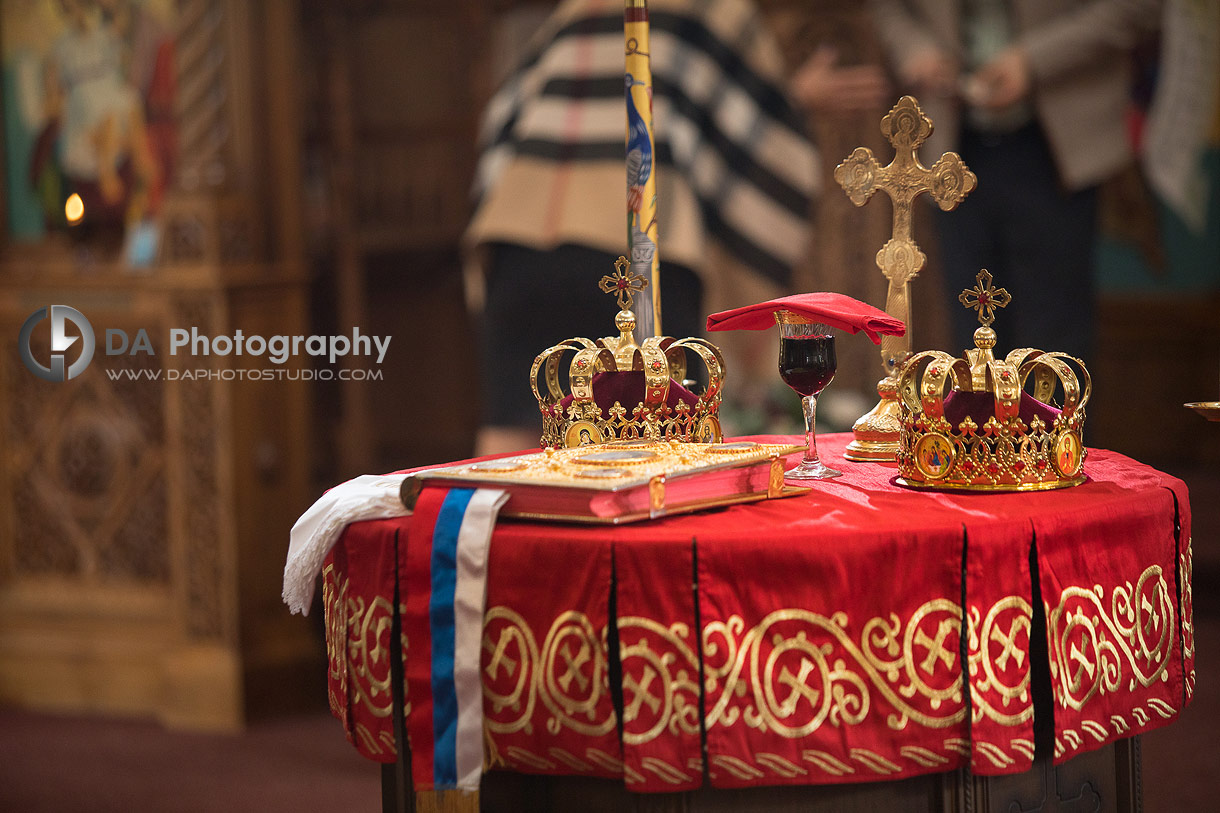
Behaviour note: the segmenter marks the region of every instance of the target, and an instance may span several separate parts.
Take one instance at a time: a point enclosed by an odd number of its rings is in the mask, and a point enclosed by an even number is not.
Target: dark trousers
[[[1096,187],[1070,193],[1063,191],[1049,148],[1039,127],[1032,123],[1010,134],[996,135],[964,130],[961,140],[961,157],[978,178],[978,186],[953,212],[936,211],[952,324],[955,355],[973,346],[972,336],[979,323],[975,311],[964,308],[956,301],[960,290],[973,287],[980,269],[991,271],[996,287],[1006,288],[1013,301],[997,313],[992,327],[998,332],[997,358],[1020,346],[1065,352],[1088,361],[1093,351],[1096,296],[1094,278],[1097,201]]]
[[[619,310],[615,296],[601,292],[598,284],[603,276],[613,273],[616,256],[582,246],[564,245],[553,250],[541,251],[510,244],[492,244],[489,266],[486,303],[480,338],[482,407],[483,425],[541,428],[539,410],[529,384],[530,367],[538,354],[561,341],[578,336],[594,339],[617,335],[613,320]],[[702,283],[691,269],[662,261],[661,272],[663,334],[677,338],[703,335],[705,318],[702,307]]]

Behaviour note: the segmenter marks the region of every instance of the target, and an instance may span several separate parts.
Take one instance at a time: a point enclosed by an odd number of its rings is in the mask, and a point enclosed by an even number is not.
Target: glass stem
[[[803,461],[806,464],[815,464],[819,462],[819,458],[816,445],[815,429],[816,419],[816,395],[802,396],[802,403],[805,422],[806,450]]]

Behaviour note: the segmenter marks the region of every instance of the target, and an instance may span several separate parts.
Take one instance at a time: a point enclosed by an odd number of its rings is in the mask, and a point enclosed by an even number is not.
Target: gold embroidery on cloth
[[[854,773],[854,768],[828,753],[813,749],[806,749],[802,751],[802,759],[811,763],[824,772],[837,776]]]
[[[748,632],[740,616],[707,625],[702,633],[708,691],[723,686],[720,699],[707,713],[707,726],[742,724],[801,737],[828,722],[835,726],[860,724],[867,718],[875,691],[898,709],[886,719],[890,728],[903,729],[910,723],[943,728],[963,720],[959,676],[942,688],[927,682],[931,674],[958,675],[956,638],[961,623],[957,605],[944,599],[926,602],[903,624],[897,616],[872,618],[863,628],[858,645],[848,635],[846,613],[826,617],[803,610],[777,610]],[[490,711],[485,724],[491,734],[530,730],[538,701],[552,713],[546,724],[551,734],[567,727],[596,737],[617,725],[608,703],[601,718],[589,716],[608,687],[605,665],[605,629],[598,635],[583,614],[568,611],[553,622],[541,649],[530,626],[510,608],[499,606],[488,609],[484,640],[485,697]],[[664,733],[698,734],[697,660],[686,625],[665,626],[648,618],[625,616],[619,619],[620,651],[624,667],[624,744],[641,746]],[[991,608],[978,630],[986,636],[993,630],[1014,646],[1021,620],[1007,620],[1009,615],[1028,618],[1028,602],[1009,596]],[[758,771],[776,776],[794,776],[807,769],[775,755],[760,754],[757,765],[721,760],[718,767],[736,776]],[[921,768],[948,764],[950,754],[970,755],[967,740],[948,738],[944,754],[910,745],[899,754]],[[801,757],[820,770],[839,776],[856,769],[830,754],[809,749]],[[872,773],[882,775],[904,770],[889,757],[861,750],[851,758]],[[537,760],[577,767],[562,754],[534,755],[512,753],[525,765],[540,768]],[[852,656],[830,660],[831,643],[814,643],[817,633],[827,633]],[[1028,655],[1005,645],[987,657],[1013,664]],[[622,770],[621,762],[608,755],[594,757],[592,748],[588,760],[601,769]],[[979,651],[971,659],[983,675],[996,674]],[[1015,688],[996,678],[996,689],[1018,697],[1028,681]],[[798,622],[794,635],[774,635],[780,622]],[[1017,715],[990,714],[1002,723],[1027,719],[1028,710]],[[729,701],[749,695],[755,701],[744,709]],[[919,699],[937,714],[923,712],[907,699]],[[647,728],[632,730],[632,722],[648,722]],[[802,713],[806,719],[798,726],[792,720]]]
[[[1134,585],[1129,581],[1113,589],[1107,607],[1104,588],[1098,583],[1091,590],[1075,586],[1064,589],[1056,607],[1047,606],[1051,669],[1056,698],[1060,706],[1080,711],[1094,695],[1151,686],[1155,681],[1168,681],[1167,667],[1176,632],[1174,605],[1160,566],[1153,565],[1146,568]]]
[[[554,621],[540,649],[533,631],[519,614],[501,605],[486,611],[483,648],[490,655],[484,666],[484,696],[490,711],[486,724],[491,733],[531,732],[535,707],[539,701],[553,714],[547,721],[548,732],[554,734],[565,728],[594,737],[610,732],[618,722],[609,703],[605,629],[595,631],[585,615],[574,611],[566,612]],[[698,662],[686,641],[690,636],[688,627],[677,623],[668,628],[650,619],[626,616],[619,619],[620,656],[624,666],[624,742],[630,746],[650,742],[664,732],[698,734]],[[645,712],[651,724],[642,731],[631,729],[631,724],[642,719]],[[664,646],[651,645],[649,637],[659,638]]]
[[[661,759],[654,756],[644,756],[641,760],[641,766],[669,784],[674,785],[693,782],[696,777],[689,775]]]
[[[1183,659],[1191,662],[1191,667],[1184,677],[1187,700],[1192,699],[1195,685],[1195,670],[1192,665],[1195,651],[1193,616],[1193,539],[1188,539],[1186,551],[1179,556],[1179,568],[1181,575],[1181,602],[1179,610],[1181,621],[1183,653]]]
[[[839,727],[863,723],[878,697],[894,707],[885,724],[900,731],[911,723],[941,729],[963,720],[958,648],[961,620],[958,604],[945,598],[924,603],[905,621],[894,614],[870,618],[855,638],[844,611],[827,616],[801,609],[776,610],[748,631],[740,615],[704,626],[701,636],[706,691],[720,693],[705,717],[706,727],[744,725],[796,739],[827,725]],[[554,619],[541,645],[520,614],[499,605],[486,611],[484,630],[484,687],[490,755],[540,771],[560,765],[582,772],[623,772],[628,783],[644,783],[647,778],[608,753],[590,747],[583,758],[554,747],[545,757],[510,745],[502,758],[495,748],[494,733],[530,732],[539,702],[550,712],[545,724],[552,735],[566,728],[588,736],[605,736],[618,724],[608,696],[607,628],[596,630],[584,614],[571,610]],[[1080,711],[1093,696],[1168,681],[1167,667],[1176,631],[1174,602],[1159,565],[1105,594],[1103,586],[1065,588],[1055,609],[1047,605],[1053,683],[1059,704]],[[624,676],[624,744],[640,746],[660,736],[699,733],[698,661],[687,626],[627,615],[618,621]],[[381,718],[391,713],[389,653],[391,602],[348,595],[350,583],[329,566],[322,573],[329,676],[341,692]],[[970,607],[968,653],[975,722],[985,717],[1009,727],[1031,718],[1027,641],[1033,612],[1024,597],[1007,595],[986,610]],[[861,769],[881,776],[905,770],[900,758],[926,770],[949,763],[951,755],[971,756],[970,742],[960,737],[945,738],[943,754],[920,744],[886,756],[854,748],[848,757],[806,748],[801,761],[829,775],[844,776]],[[1058,732],[1056,755],[1122,734],[1154,718],[1171,719],[1178,710],[1155,697],[1130,712]],[[753,763],[726,755],[713,755],[708,766],[742,779],[801,776],[810,769],[776,754],[759,753]],[[1183,587],[1178,607],[1185,658],[1194,656],[1191,579],[1192,554],[1189,547],[1179,558]],[[1015,737],[1006,748],[997,743],[975,742],[975,751],[998,767],[1012,766],[1017,755],[1032,758],[1033,743]],[[649,756],[640,766],[668,783],[679,784],[703,765],[673,766]],[[358,725],[355,735],[370,754],[394,749],[393,738],[383,731],[376,737]],[[346,720],[344,700],[331,692],[331,708]],[[1193,669],[1186,678],[1188,698],[1195,682]]]
[[[903,746],[899,748],[899,753],[903,756],[915,762],[922,767],[934,768],[948,763],[949,759],[927,748],[920,746]]]
[[[596,632],[585,614],[569,610],[554,620],[540,649],[527,621],[508,607],[496,606],[485,612],[483,648],[491,656],[484,668],[484,700],[489,712],[484,724],[491,733],[531,732],[536,705],[540,701],[551,714],[546,723],[548,733],[555,734],[566,728],[588,736],[601,736],[611,731],[617,723],[608,695],[609,689],[605,629]]]
[[[802,767],[778,755],[759,751],[755,756],[759,763],[765,766],[773,772],[785,778],[793,778],[799,775],[807,775],[808,771]]]
[[[1032,607],[1022,596],[1011,595],[1001,599],[991,606],[980,622],[981,609],[973,605],[970,610],[969,639],[969,664],[972,692],[972,722],[978,722],[986,718],[1005,726],[1018,725],[1032,718],[1033,707],[1029,692],[1028,644],[1032,618]]]
[[[1015,763],[1015,759],[1009,756],[998,746],[993,743],[975,741],[975,747],[976,751],[984,756],[995,766],[999,768],[1007,768]]]
[[[897,710],[885,720],[890,729],[902,730],[912,721],[930,728],[943,728],[962,721],[964,714],[956,640],[960,632],[960,608],[948,599],[934,599],[919,607],[905,623],[895,615],[872,618],[863,626],[858,643],[848,632],[848,614],[840,612],[827,616],[801,609],[775,610],[748,632],[740,615],[706,625],[702,633],[707,691],[721,690],[718,699],[707,713],[706,725],[734,726],[740,719],[752,728],[767,729],[787,738],[804,737],[827,723],[835,727],[860,724],[869,714],[875,691]],[[749,694],[752,701],[742,707],[731,702]],[[836,649],[848,656],[830,659]],[[779,633],[780,627],[796,634]],[[938,677],[943,686],[931,682]]]
[[[624,718],[623,742],[627,745],[637,745],[649,742],[667,730],[671,735],[699,735],[699,708],[698,665],[696,654],[687,643],[691,636],[689,626],[679,623],[667,627],[651,619],[635,616],[625,616],[618,619],[621,659],[623,666]],[[632,724],[642,720],[652,720],[652,724],[642,731]],[[649,637],[660,638],[661,648],[650,646]],[[648,713],[645,718],[641,714],[646,708]]]
[[[354,727],[355,736],[368,754],[379,755],[385,752],[394,756],[397,752],[392,733],[388,731],[381,731],[375,736],[363,724],[357,723]]]
[[[569,768],[584,773],[590,773],[594,770],[593,766],[577,757],[564,749],[553,747],[548,748],[548,752],[552,758],[562,763]]]
[[[1109,721],[1083,720],[1080,728],[1100,744],[1109,739],[1126,735],[1134,725],[1123,714],[1112,714]],[[1172,720],[1179,711],[1164,700],[1153,698],[1144,704],[1131,709],[1131,716],[1135,725],[1142,726],[1147,724],[1154,714],[1163,719]],[[1079,732],[1074,729],[1064,729],[1059,732],[1055,739],[1054,755],[1057,759],[1065,753],[1079,749],[1085,741]]]
[[[392,620],[392,603],[380,595],[369,603],[362,597],[349,597],[350,579],[337,577],[332,563],[323,570],[322,588],[329,675],[346,695],[359,701],[376,717],[389,717],[392,707],[390,657],[390,639]],[[332,712],[339,702],[339,698],[331,698]],[[401,645],[407,645],[404,637]]]
[[[861,748],[851,748],[848,757],[850,763],[830,753],[814,749],[801,750],[801,760],[820,772],[838,777],[853,775],[858,772],[880,776],[891,776],[911,768],[870,750]],[[710,757],[710,776],[715,779],[719,770],[727,773],[739,780],[748,781],[777,777],[786,779],[809,775],[809,769],[774,753],[760,752],[753,756],[753,762],[729,754],[715,754]],[[937,769],[952,762],[950,755],[969,756],[968,742],[961,738],[948,738],[943,741],[943,752],[924,746],[902,746],[896,758],[908,759],[916,768]],[[1033,743],[1027,740],[1012,740],[1014,750],[1024,751],[1027,747],[1032,758]],[[1014,761],[995,745],[991,747],[998,760]]]
[[[335,583],[334,565],[326,565],[322,575],[322,588],[325,638],[328,663],[328,684],[337,683],[342,699],[331,689],[328,693],[331,711],[346,720],[347,674],[345,653],[347,644],[347,621],[343,609],[346,596],[348,581],[344,580],[341,586]]]

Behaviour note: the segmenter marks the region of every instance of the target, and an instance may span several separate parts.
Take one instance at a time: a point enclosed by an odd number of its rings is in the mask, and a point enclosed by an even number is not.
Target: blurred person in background
[[[955,150],[978,177],[978,187],[954,212],[935,212],[948,298],[971,286],[979,270],[986,267],[1013,296],[1012,302],[996,315],[996,327],[1006,348],[1029,346],[1064,351],[1087,360],[1092,355],[1095,304],[1094,257],[1098,216],[1098,186],[1134,160],[1127,122],[1131,101],[1130,52],[1158,28],[1161,0],[872,0],[871,9],[894,72],[904,89],[914,93],[935,127],[922,152],[928,166],[945,151]],[[978,324],[973,311],[952,307],[954,352],[973,345],[971,337]]]
[[[627,246],[623,10],[622,0],[568,0],[550,15],[531,39],[524,57],[487,105],[481,130],[481,157],[476,178],[477,208],[465,236],[468,303],[479,316],[483,418],[476,445],[477,455],[537,447],[542,423],[527,378],[535,355],[568,337],[610,335],[617,304],[596,286]],[[702,335],[707,312],[790,293],[793,268],[810,247],[810,204],[820,182],[815,150],[805,131],[801,102],[829,110],[878,103],[888,91],[880,67],[839,68],[834,51],[821,48],[797,73],[791,88],[786,84],[780,50],[757,9],[748,0],[653,0],[649,7],[664,334],[676,337]]]

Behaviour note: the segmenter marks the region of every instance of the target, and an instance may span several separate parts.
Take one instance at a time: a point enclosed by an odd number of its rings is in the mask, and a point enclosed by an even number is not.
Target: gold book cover
[[[627,440],[500,458],[420,471],[405,480],[402,489],[403,503],[412,508],[421,489],[430,484],[463,487],[503,488],[510,495],[499,516],[560,521],[617,524],[745,502],[807,493],[808,489],[784,485],[784,456],[802,451],[804,446],[747,441],[707,444],[641,440]]]

